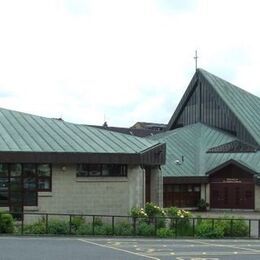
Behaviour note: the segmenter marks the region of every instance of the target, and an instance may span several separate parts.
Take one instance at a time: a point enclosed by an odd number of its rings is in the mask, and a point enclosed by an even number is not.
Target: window
[[[9,184],[8,171],[8,165],[6,164],[0,164],[0,206],[8,206],[8,188]]]
[[[39,164],[37,168],[38,182],[38,190],[41,191],[51,191],[51,168],[49,164]]]
[[[77,165],[77,169],[76,176],[79,177],[126,177],[127,175],[127,167],[126,165],[116,164],[103,164],[105,165],[97,164],[79,164]]]

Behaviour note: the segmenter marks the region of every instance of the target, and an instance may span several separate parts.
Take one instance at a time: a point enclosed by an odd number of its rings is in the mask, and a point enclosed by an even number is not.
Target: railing
[[[185,218],[156,217],[150,218],[138,218],[129,216],[101,215],[71,214],[46,213],[30,212],[15,213],[9,212],[12,216],[20,216],[20,220],[15,220],[15,227],[4,230],[3,226],[2,215],[6,213],[0,212],[0,233],[12,233],[22,235],[31,235],[35,234],[48,235],[91,235],[114,236],[143,236],[177,238],[185,237],[212,238],[231,237],[256,238],[260,238],[260,219],[228,218],[205,218],[201,217]]]

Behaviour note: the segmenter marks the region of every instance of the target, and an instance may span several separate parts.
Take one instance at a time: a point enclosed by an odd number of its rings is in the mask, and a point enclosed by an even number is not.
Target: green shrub
[[[146,223],[147,222],[140,222],[138,226],[137,227],[137,235],[144,236],[153,236],[155,233],[155,229],[154,225]]]
[[[201,211],[206,211],[208,206],[209,206],[209,202],[208,204],[204,199],[200,199],[198,203],[197,204],[198,210]]]
[[[48,224],[48,233],[51,234],[69,234],[69,223],[65,221],[59,220],[50,220]]]
[[[160,217],[166,216],[166,214],[164,210],[158,206],[151,202],[150,203],[146,203],[145,206],[145,212],[149,218],[152,218],[158,216],[162,216]]]
[[[78,235],[92,235],[93,231],[92,226],[92,224],[83,224],[79,226],[78,227],[75,233]]]
[[[245,220],[243,219],[234,219],[234,217],[230,217],[226,216],[222,219],[216,220],[216,224],[222,226],[224,230],[224,236],[227,237],[244,237],[248,236],[249,231],[249,227]]]
[[[37,222],[32,224],[26,225],[24,225],[24,229],[23,230],[24,234],[45,234],[46,232],[46,228],[45,219],[43,218],[41,219]]]
[[[166,228],[160,228],[159,230],[158,228],[156,235],[161,238],[173,237],[175,234],[173,230]]]
[[[7,213],[1,213],[0,216],[0,233],[13,233],[14,231],[14,220],[11,214]]]
[[[93,222],[94,224],[94,226],[102,226],[103,224],[102,219],[99,217],[95,217]]]
[[[212,220],[200,220],[197,225],[196,228],[195,233],[197,237],[202,238],[223,238],[224,236],[224,227],[220,222],[218,223],[213,223]]]
[[[81,216],[73,216],[71,220],[71,232],[74,234],[78,232],[76,231],[80,228],[79,227],[85,224],[85,219]]]
[[[110,224],[101,224],[103,225],[99,225],[95,226],[94,233],[96,235],[112,235],[112,225]]]
[[[115,235],[124,236],[129,236],[133,235],[133,227],[130,223],[126,222],[122,222],[117,224],[116,223],[114,231]]]
[[[243,237],[248,236],[249,232],[249,227],[245,220],[241,219],[237,220],[233,220],[232,230],[232,234],[230,234],[230,236],[239,237]]]
[[[170,223],[170,228],[173,229],[174,229],[178,236],[189,236],[193,235],[193,230],[192,226],[190,222],[190,218],[192,217],[192,214],[188,211],[174,207],[170,207],[167,211],[167,215],[171,218]]]

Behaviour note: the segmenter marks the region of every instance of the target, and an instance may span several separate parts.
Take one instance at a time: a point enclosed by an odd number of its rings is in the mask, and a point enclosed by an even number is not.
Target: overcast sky
[[[110,126],[130,126],[139,121],[167,123],[194,73],[194,53],[197,48],[199,58],[198,63],[200,67],[231,82],[236,85],[260,97],[260,14],[260,1],[206,0],[95,0],[16,0],[0,1],[0,107],[11,109],[48,117],[60,117],[69,122],[102,125],[105,119]]]

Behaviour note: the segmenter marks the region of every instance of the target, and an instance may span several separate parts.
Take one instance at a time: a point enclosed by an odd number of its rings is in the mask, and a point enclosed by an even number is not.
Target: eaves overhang
[[[151,165],[160,165],[165,163],[165,144],[158,144],[157,146],[147,150],[142,153],[91,153],[69,152],[24,152],[0,151],[0,162],[3,163],[87,163],[118,164],[129,164],[133,165],[135,164],[144,165],[142,164]]]

